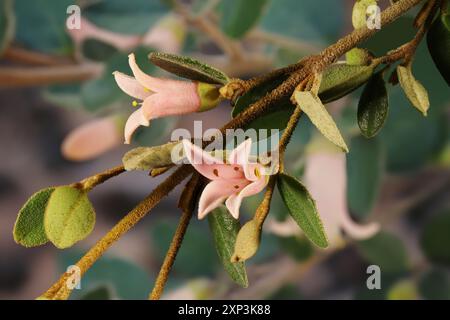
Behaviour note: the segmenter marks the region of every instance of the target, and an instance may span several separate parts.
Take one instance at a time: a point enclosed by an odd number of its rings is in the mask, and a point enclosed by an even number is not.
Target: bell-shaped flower
[[[129,64],[134,76],[133,78],[118,71],[114,72],[115,79],[119,87],[127,94],[143,102],[133,101],[134,106],[142,105],[139,109],[133,112],[127,121],[124,129],[125,143],[130,143],[132,135],[139,126],[148,126],[150,120],[167,116],[178,115],[195,112],[202,112],[213,108],[217,106],[221,100],[218,88],[215,85],[198,82],[176,80],[156,78],[144,73],[139,67],[136,62],[134,54],[129,54]]]
[[[251,161],[250,156],[252,141],[248,139],[242,143],[229,153],[225,161],[215,157],[189,141],[190,140],[183,140],[184,153],[189,161],[198,172],[211,181],[205,187],[200,197],[198,215],[199,219],[203,218],[210,212],[219,206],[225,201],[225,205],[233,217],[239,219],[239,209],[243,198],[257,194],[265,188],[268,182],[268,177],[264,166],[256,162]]]
[[[379,223],[370,223],[363,225],[357,223],[352,220],[347,205],[347,195],[346,156],[344,153],[333,150],[314,150],[307,156],[305,164],[304,182],[311,195],[315,199],[318,211],[321,218],[330,243],[338,246],[342,241],[342,231],[351,238],[357,240],[361,240],[369,238],[375,235],[379,230]]]

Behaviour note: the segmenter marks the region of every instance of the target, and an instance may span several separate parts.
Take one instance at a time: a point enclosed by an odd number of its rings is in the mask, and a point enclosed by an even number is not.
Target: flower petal
[[[180,88],[176,88],[173,92],[162,92],[151,95],[144,100],[143,105],[143,111],[148,119],[153,119],[175,115],[187,114],[199,111],[200,107],[200,99],[196,91],[194,83],[182,82]]]
[[[139,83],[144,87],[150,90],[157,92],[167,90],[168,85],[174,82],[181,82],[183,81],[178,81],[153,77],[147,74],[140,69],[136,62],[135,54],[131,54],[127,57],[129,57],[129,64],[134,76]]]
[[[260,179],[249,184],[243,188],[240,192],[236,194],[232,194],[226,201],[226,206],[233,217],[237,219],[239,218],[239,209],[241,205],[243,198],[254,195],[260,192],[264,189],[267,184],[267,181],[265,177],[261,177]]]
[[[236,148],[232,150],[229,156],[229,162],[233,164],[238,164],[242,166],[243,166],[249,163],[249,158],[251,150],[252,143],[251,138],[247,139],[236,147]]]
[[[238,179],[245,180],[243,173],[240,167],[226,164],[220,159],[214,157],[207,152],[192,143],[189,140],[185,139],[182,141],[184,149],[184,152],[188,160],[198,172],[207,178],[211,180],[223,180]]]
[[[143,113],[143,111],[142,107],[141,107],[130,115],[125,125],[124,132],[125,140],[125,144],[129,144],[131,142],[131,138],[135,131],[139,126],[149,126],[149,119],[147,119]]]
[[[62,143],[61,150],[65,158],[74,161],[84,161],[96,158],[102,154],[120,145],[122,141],[122,134],[118,131],[121,131],[114,116],[105,118],[97,119],[88,122],[76,128],[67,135]]]
[[[146,89],[134,78],[117,71],[116,70],[113,74],[115,78],[117,84],[122,91],[131,96],[140,100],[144,100],[152,94],[151,90]]]
[[[235,185],[241,186],[247,181],[237,180],[214,180],[209,183],[204,189],[199,200],[199,205],[198,218],[202,219],[210,212],[222,204],[225,199],[231,195],[236,192]]]
[[[353,239],[358,240],[362,240],[370,238],[376,234],[380,229],[380,225],[377,223],[370,223],[365,225],[361,225],[354,222],[348,214],[341,217],[341,226],[346,233]]]

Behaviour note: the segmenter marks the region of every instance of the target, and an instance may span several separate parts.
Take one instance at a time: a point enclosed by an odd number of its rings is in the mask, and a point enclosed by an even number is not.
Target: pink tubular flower
[[[198,215],[199,219],[203,218],[210,212],[222,204],[226,200],[225,204],[232,216],[237,219],[239,218],[239,209],[243,198],[257,194],[264,189],[268,181],[268,176],[261,174],[265,172],[264,167],[258,163],[250,163],[251,139],[248,139],[231,151],[226,162],[214,157],[189,141],[185,139],[183,142],[184,151],[188,160],[199,173],[211,180],[204,189],[199,201],[199,210]]]
[[[134,54],[129,54],[129,64],[134,76],[134,78],[119,72],[114,72],[115,80],[122,91],[135,98],[143,101],[141,107],[130,116],[125,126],[125,144],[130,143],[131,138],[136,129],[140,126],[148,126],[151,119],[188,113],[205,111],[215,107],[220,101],[220,95],[218,89],[213,85],[199,82],[183,81],[155,78],[143,72],[139,67],[136,62]]]
[[[309,155],[306,160],[304,177],[307,188],[316,202],[318,211],[323,222],[326,233],[331,244],[338,245],[342,241],[341,229],[352,239],[361,240],[369,238],[375,235],[379,230],[379,224],[373,223],[362,225],[355,223],[350,216],[347,206],[346,187],[346,155],[340,152],[326,151],[317,151]]]
[[[121,131],[123,127],[123,121],[117,117],[111,116],[106,118],[96,119],[86,123],[75,129],[66,136],[61,147],[61,152],[66,159],[74,161],[84,161],[93,159],[110,150],[120,145],[122,141],[120,130]]]

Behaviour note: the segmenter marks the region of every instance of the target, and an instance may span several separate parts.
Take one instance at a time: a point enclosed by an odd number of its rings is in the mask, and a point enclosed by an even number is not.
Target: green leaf
[[[242,38],[251,28],[255,26],[260,18],[267,3],[267,0],[229,0],[220,2],[222,11],[221,26],[222,30],[229,36],[236,39]]]
[[[289,237],[279,237],[280,247],[288,254],[297,261],[302,262],[300,261],[305,261],[313,255],[314,251],[312,246],[310,242],[303,236],[291,236]]]
[[[321,219],[317,210],[315,202],[305,187],[296,179],[286,174],[279,174],[277,185],[282,198],[292,217],[310,240],[319,247],[324,248],[328,247],[328,243]]]
[[[36,0],[30,1],[20,0],[15,2],[14,9],[15,7],[17,25],[16,34],[16,40],[20,43],[28,48],[48,53],[57,54],[67,54],[73,52],[73,45],[71,40],[66,31],[66,20],[68,16],[66,12],[67,8],[74,3],[72,0]]]
[[[421,238],[421,246],[425,254],[430,261],[437,263],[446,265],[450,265],[450,252],[449,248],[450,244],[450,211],[446,211],[434,217],[425,225]]]
[[[174,147],[178,146],[180,142],[172,142],[164,145],[152,147],[139,147],[131,150],[125,154],[122,160],[124,166],[127,171],[136,170],[146,170],[146,171],[167,166],[173,163],[171,154]]]
[[[13,0],[4,0],[0,5],[0,57],[3,52],[8,46],[14,37],[15,31],[15,17],[13,7]]]
[[[358,124],[363,135],[368,138],[374,137],[381,129],[386,121],[388,114],[389,105],[387,89],[381,71],[372,76],[366,85],[359,100],[357,118],[358,116]]]
[[[429,271],[422,275],[419,282],[419,290],[421,295],[424,299],[431,300],[450,300],[450,280],[448,274],[443,270],[435,268]]]
[[[335,63],[326,69],[323,74],[321,85],[319,91],[319,96],[323,103],[328,103],[336,100],[350,93],[358,88],[363,84],[369,80],[372,75],[376,65],[363,66],[357,65],[350,65],[343,63]]]
[[[309,117],[311,121],[317,128],[326,138],[344,151],[348,153],[348,148],[341,134],[334,121],[322,103],[319,97],[310,92],[302,92],[298,91],[294,93],[294,97],[296,102],[300,107],[305,114]]]
[[[376,5],[377,4],[377,0],[356,0],[352,11],[352,24],[355,29],[366,27],[367,23],[367,8],[372,5]]]
[[[391,234],[384,232],[379,232],[372,238],[358,242],[357,246],[362,257],[369,263],[378,265],[384,273],[400,273],[409,270],[409,261],[405,246],[399,238]]]
[[[231,278],[238,284],[243,287],[248,287],[248,280],[244,262],[231,263],[231,259],[235,245],[237,236],[240,226],[240,222],[232,217],[224,206],[221,206],[211,212],[208,216],[209,225],[213,236],[217,252],[224,268]]]
[[[242,262],[254,256],[258,249],[260,244],[261,234],[261,230],[256,220],[251,220],[242,226],[237,235],[233,254],[229,262],[235,263]]]
[[[90,38],[83,41],[81,51],[82,49],[83,56],[91,60],[100,62],[105,61],[112,57],[112,56],[119,51],[113,46],[100,40]]]
[[[416,80],[412,74],[410,66],[406,67],[400,65],[397,68],[397,73],[399,80],[399,82],[411,104],[425,116],[426,116],[430,105],[428,93],[421,83]]]
[[[95,222],[95,212],[89,199],[86,192],[74,187],[65,186],[55,188],[49,199],[45,212],[44,223],[45,232],[49,240],[57,247],[61,249],[67,248],[89,235],[93,229]]]
[[[126,2],[122,0],[108,0],[106,1],[95,1],[90,5],[83,9],[83,16],[98,26],[114,32],[126,34],[143,34],[158,22],[159,19],[169,12],[169,7],[161,1],[135,0]]]
[[[51,195],[55,188],[51,187],[40,190],[31,196],[20,210],[14,226],[13,234],[15,242],[26,247],[32,247],[42,245],[48,242],[48,239],[45,233],[44,226],[44,215],[46,206]]]
[[[350,142],[351,151],[347,156],[347,202],[352,214],[360,218],[364,218],[369,215],[377,197],[379,192],[381,180],[385,164],[385,159],[381,141],[377,138],[370,140],[365,139],[364,137],[359,136],[354,138]]]
[[[201,62],[191,58],[168,53],[152,52],[149,56],[149,58],[153,64],[171,73],[191,80],[215,84],[221,84],[223,85],[229,82],[228,76],[221,71]]]
[[[427,34],[427,41],[428,49],[435,64],[440,73],[450,87],[450,54],[449,56],[450,48],[450,14],[441,12],[440,16],[436,18]]]

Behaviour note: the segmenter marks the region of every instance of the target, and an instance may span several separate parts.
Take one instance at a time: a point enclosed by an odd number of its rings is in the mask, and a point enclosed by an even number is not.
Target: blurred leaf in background
[[[35,0],[31,1],[27,0],[16,0],[14,6],[16,14],[17,24],[17,28],[16,35],[17,41],[28,48],[47,53],[58,54],[62,55],[71,53],[73,49],[73,45],[71,40],[66,32],[66,22],[67,16],[66,11],[69,6],[73,4],[73,0]]]
[[[115,32],[129,34],[143,34],[159,20],[164,14],[168,13],[169,9],[168,5],[160,0],[137,0],[127,1],[125,6],[123,0],[103,0],[93,2],[93,4],[88,6],[84,11],[86,18],[95,24],[101,27]]]

